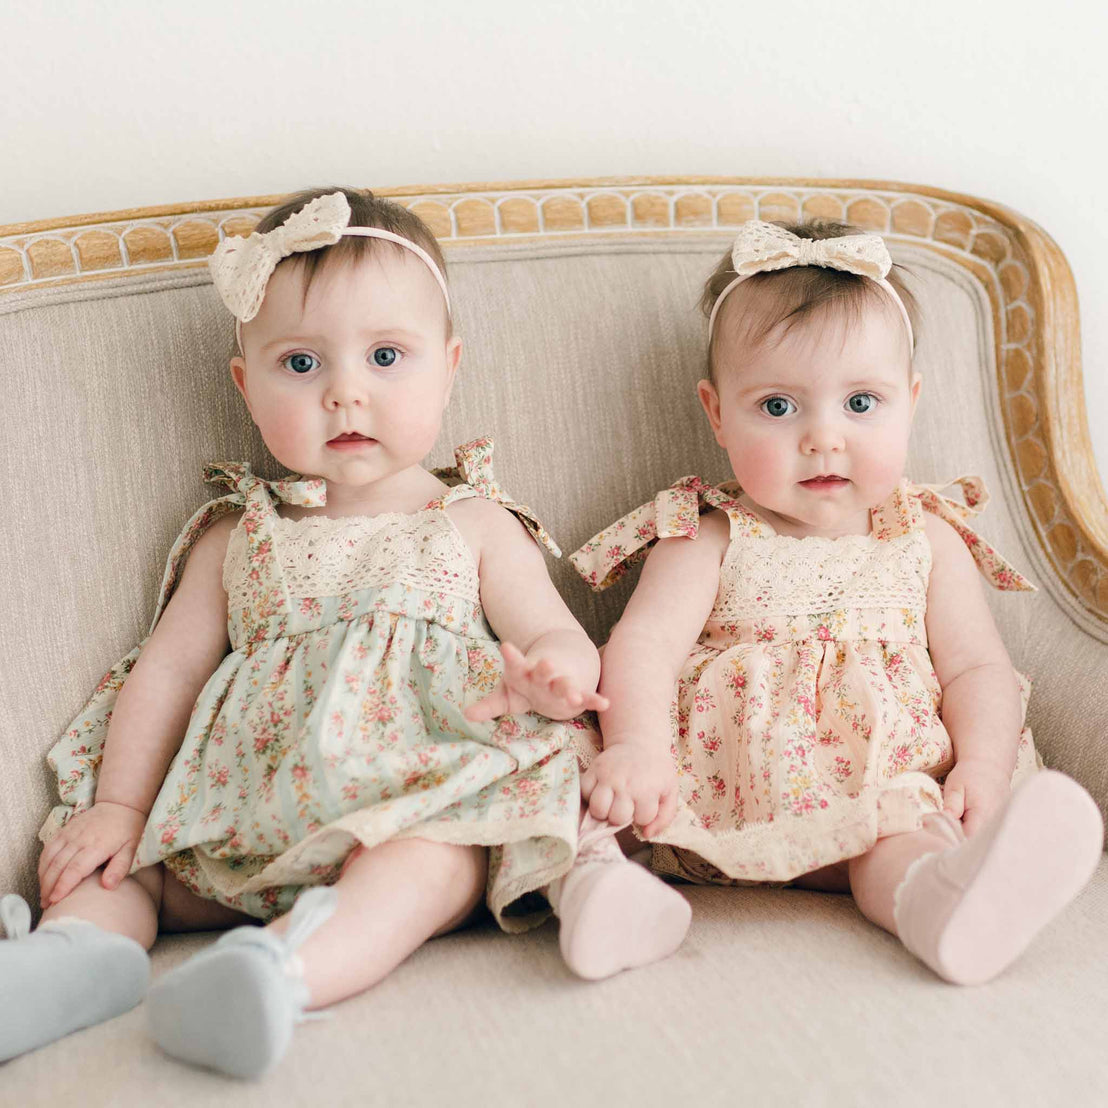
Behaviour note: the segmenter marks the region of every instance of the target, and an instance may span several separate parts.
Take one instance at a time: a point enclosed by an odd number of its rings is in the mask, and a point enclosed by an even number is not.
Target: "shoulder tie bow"
[[[679,537],[694,538],[698,535],[700,514],[713,507],[725,511],[731,520],[733,535],[739,527],[751,534],[764,534],[763,526],[737,500],[738,491],[709,485],[697,476],[686,476],[660,492],[650,501],[640,506],[600,532],[570,556],[572,565],[594,591],[602,591],[619,579],[628,569],[646,556],[650,547],[657,539]]]
[[[243,504],[254,488],[264,489],[275,499],[289,504],[308,507],[321,507],[327,505],[326,482],[321,478],[306,478],[300,475],[291,475],[275,480],[264,479],[254,474],[250,466],[244,463],[210,463],[204,467],[203,478],[206,483],[221,485],[233,490],[232,497],[237,497],[239,503]]]
[[[943,484],[910,486],[910,492],[918,498],[924,509],[947,522],[963,540],[981,573],[992,586],[1001,591],[1036,591],[1036,587],[1007,561],[965,522],[982,511],[988,502],[989,495],[980,476],[964,476]],[[955,483],[962,489],[964,504],[942,494],[942,490]]]
[[[180,579],[188,553],[199,537],[221,517],[244,508],[249,512],[274,499],[291,504],[318,508],[326,503],[326,483],[321,479],[292,475],[271,482],[255,475],[247,463],[214,463],[204,467],[203,475],[205,482],[224,486],[229,492],[203,505],[194,513],[175,542],[168,557],[150,630],[154,628]]]
[[[872,511],[873,533],[877,539],[892,539],[923,527],[923,513],[927,512],[942,519],[953,528],[965,544],[982,575],[995,588],[1002,591],[1035,591],[1035,586],[1008,562],[968,524],[967,520],[981,513],[989,501],[989,494],[981,478],[976,476],[964,476],[938,484],[915,484],[903,480],[887,502]],[[960,501],[944,494],[945,489],[955,485],[960,487],[964,500]]]
[[[431,472],[450,487],[445,495],[432,502],[431,506],[444,507],[453,501],[471,496],[479,496],[499,504],[516,516],[536,541],[556,558],[561,558],[561,550],[534,513],[528,506],[512,499],[501,487],[493,471],[491,462],[494,446],[492,437],[484,436],[455,447],[455,467],[435,467]]]

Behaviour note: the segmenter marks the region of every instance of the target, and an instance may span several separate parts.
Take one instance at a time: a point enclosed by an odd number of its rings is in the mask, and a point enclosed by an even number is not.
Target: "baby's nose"
[[[338,367],[333,368],[324,393],[324,405],[329,410],[336,410],[343,407],[359,407],[364,405],[368,400],[364,367]]]
[[[844,449],[845,441],[841,431],[829,421],[818,421],[809,425],[801,438],[801,448],[804,453],[812,454],[840,452]]]

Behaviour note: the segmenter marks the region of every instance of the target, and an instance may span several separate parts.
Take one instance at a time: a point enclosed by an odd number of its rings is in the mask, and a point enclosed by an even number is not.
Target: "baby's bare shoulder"
[[[924,533],[931,547],[933,568],[959,567],[975,571],[973,560],[965,542],[955,529],[945,520],[929,512],[924,512]]]
[[[193,551],[204,549],[221,548],[225,551],[230,536],[242,518],[243,510],[239,509],[221,516],[208,526],[197,539],[193,546]]]
[[[697,533],[694,537],[678,536],[663,538],[651,550],[640,582],[661,582],[667,589],[678,583],[681,588],[703,589],[714,594],[718,581],[718,571],[730,543],[730,523],[726,512],[713,510],[700,517]]]
[[[468,538],[502,541],[519,536],[527,537],[527,532],[517,517],[505,507],[496,502],[481,496],[474,496],[452,502],[445,509],[448,515],[461,532]]]
[[[726,512],[718,509],[714,509],[707,512],[700,517],[696,535],[691,537],[677,536],[659,540],[658,549],[667,551],[666,558],[689,558],[722,557],[730,542],[730,521]]]
[[[231,534],[235,529],[243,514],[242,509],[222,516],[209,525],[195,541],[189,551],[185,571],[188,576],[195,577],[200,573],[221,578],[223,564]]]
[[[730,518],[726,512],[720,509],[712,509],[700,517],[699,537],[703,537],[712,542],[722,541],[728,544],[730,540]]]
[[[510,552],[517,556],[526,556],[533,547],[537,552],[537,547],[528,531],[513,513],[498,503],[480,496],[454,501],[446,507],[446,513],[480,562],[483,555]]]
[[[462,520],[483,522],[494,526],[503,523],[505,519],[510,520],[514,519],[512,513],[498,503],[483,496],[468,496],[461,499],[455,500],[448,504],[445,510],[455,522]]]

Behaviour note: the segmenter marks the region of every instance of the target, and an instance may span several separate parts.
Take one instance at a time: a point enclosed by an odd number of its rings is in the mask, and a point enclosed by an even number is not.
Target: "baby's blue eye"
[[[375,350],[372,355],[374,363],[378,366],[384,368],[390,367],[396,363],[400,356],[399,352],[396,348],[388,347],[383,347]]]
[[[873,410],[876,406],[878,402],[877,398],[871,394],[865,393],[858,393],[850,397],[847,403],[850,411],[856,414],[865,414]]]
[[[785,397],[774,396],[762,402],[761,407],[768,415],[778,418],[785,416],[797,410],[795,405]]]
[[[313,355],[306,353],[294,353],[283,359],[282,364],[295,374],[304,375],[314,370],[320,363]]]

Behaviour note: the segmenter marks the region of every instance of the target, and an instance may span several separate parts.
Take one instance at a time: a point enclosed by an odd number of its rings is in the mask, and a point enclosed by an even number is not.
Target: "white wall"
[[[1001,201],[1038,221],[1058,240],[1075,271],[1083,315],[1086,391],[1100,473],[1108,475],[1108,321],[1099,309],[1108,290],[1108,207],[1098,191],[1106,179],[1108,6],[1072,0],[1032,3],[1015,0],[840,0],[836,3],[795,0],[582,0],[574,5],[528,0],[320,0],[314,5],[278,0],[193,0],[168,9],[154,0],[85,4],[56,2],[38,6],[5,4],[0,19],[4,78],[0,96],[0,224],[155,203],[277,192],[317,183],[387,185],[631,174],[709,174],[879,178],[935,185]]]

